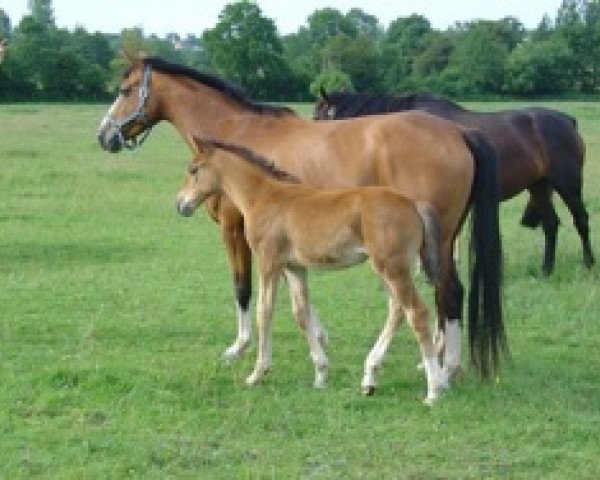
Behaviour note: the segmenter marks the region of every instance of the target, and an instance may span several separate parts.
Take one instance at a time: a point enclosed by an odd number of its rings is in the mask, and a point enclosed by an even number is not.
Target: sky
[[[456,22],[477,19],[497,19],[507,16],[515,16],[528,28],[535,28],[545,13],[554,18],[562,0],[422,0],[402,1],[376,0],[372,1],[334,0],[257,0],[263,15],[274,20],[280,34],[294,33],[301,26],[306,24],[307,17],[316,10],[325,7],[335,8],[345,13],[352,8],[358,8],[376,17],[386,29],[390,22],[399,17],[417,13],[427,17],[434,28],[443,30]],[[142,27],[146,35],[157,34],[160,38],[171,31],[183,35],[191,33],[199,36],[205,29],[212,28],[218,21],[219,14],[228,1],[195,0],[53,0],[53,6],[57,27],[72,29],[76,26],[82,26],[90,32],[119,33],[123,28]],[[0,7],[10,16],[14,28],[18,24],[22,16],[28,13],[26,0],[0,0]]]

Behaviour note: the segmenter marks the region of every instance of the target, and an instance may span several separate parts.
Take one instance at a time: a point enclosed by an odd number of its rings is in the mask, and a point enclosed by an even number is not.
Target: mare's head
[[[214,144],[209,140],[204,140],[194,135],[189,135],[188,142],[194,150],[194,157],[188,169],[186,178],[177,196],[177,209],[180,214],[184,216],[191,216],[199,205],[203,203],[208,197],[218,192],[219,186],[218,176],[210,166],[210,160],[216,151]]]
[[[100,125],[98,133],[98,140],[103,149],[112,153],[118,152],[124,147],[132,149],[142,143],[149,133],[151,128],[158,120],[158,103],[156,98],[152,96],[150,90],[152,75],[151,66],[143,55],[133,56],[129,54],[124,54],[129,63],[119,87],[119,94],[107,112]]]

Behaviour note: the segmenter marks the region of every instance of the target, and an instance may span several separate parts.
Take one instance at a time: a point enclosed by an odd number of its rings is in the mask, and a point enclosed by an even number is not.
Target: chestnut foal
[[[253,385],[261,379],[271,366],[271,321],[278,280],[285,273],[291,291],[294,314],[298,323],[305,331],[315,367],[315,387],[325,387],[328,363],[324,349],[326,341],[323,329],[309,310],[306,269],[315,267],[342,268],[364,262],[368,258],[376,272],[388,287],[389,295],[387,321],[377,341],[366,359],[362,387],[365,394],[372,394],[376,386],[376,369],[381,363],[397,327],[405,315],[419,342],[427,379],[427,396],[424,403],[432,404],[447,385],[447,374],[440,367],[428,325],[428,310],[418,293],[411,277],[411,267],[419,253],[430,282],[437,283],[440,271],[440,241],[439,222],[433,209],[426,203],[416,203],[389,188],[378,186],[324,190],[300,184],[296,178],[247,148],[215,140],[203,140],[194,136],[189,140],[196,152],[186,180],[178,195],[177,208],[182,215],[189,215],[210,196],[225,193],[242,214],[250,247],[257,260],[259,287],[257,306],[258,354],[254,370],[245,383]]]

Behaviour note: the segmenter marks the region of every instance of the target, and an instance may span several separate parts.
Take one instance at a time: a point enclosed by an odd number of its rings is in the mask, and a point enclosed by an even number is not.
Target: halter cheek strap
[[[142,82],[138,93],[139,97],[138,106],[136,110],[124,118],[118,121],[109,116],[108,120],[110,124],[116,128],[118,132],[120,143],[129,149],[132,150],[142,145],[147,138],[153,126],[145,111],[149,93],[149,87],[151,75],[151,66],[147,64],[144,68]],[[142,122],[144,130],[141,136],[129,139],[125,138],[123,130],[138,120]]]

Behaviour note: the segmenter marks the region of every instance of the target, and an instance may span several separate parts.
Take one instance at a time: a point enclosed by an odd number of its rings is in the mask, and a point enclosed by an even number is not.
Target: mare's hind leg
[[[591,246],[589,234],[589,215],[583,203],[581,192],[581,188],[578,188],[577,191],[566,191],[561,188],[556,190],[557,191],[567,206],[573,218],[573,222],[582,242],[583,254],[583,260],[584,264],[589,270],[595,262]]]
[[[293,313],[297,323],[306,335],[315,369],[314,388],[321,388],[325,387],[327,377],[328,359],[324,351],[324,347],[326,343],[327,334],[318,320],[315,313],[308,302],[308,296],[307,277],[305,269],[299,269],[287,270],[285,272],[291,295]]]
[[[541,224],[545,238],[544,257],[542,270],[544,275],[550,275],[554,269],[557,233],[560,221],[552,202],[552,188],[547,181],[541,181],[530,187],[530,198],[521,221],[521,225],[531,228],[535,228]]]
[[[442,271],[441,279],[435,290],[435,296],[438,319],[438,328],[435,341],[436,351],[441,354],[444,373],[447,378],[452,378],[462,370],[461,355],[462,316],[464,297],[464,288],[458,276],[452,250],[452,242],[443,248]]]

